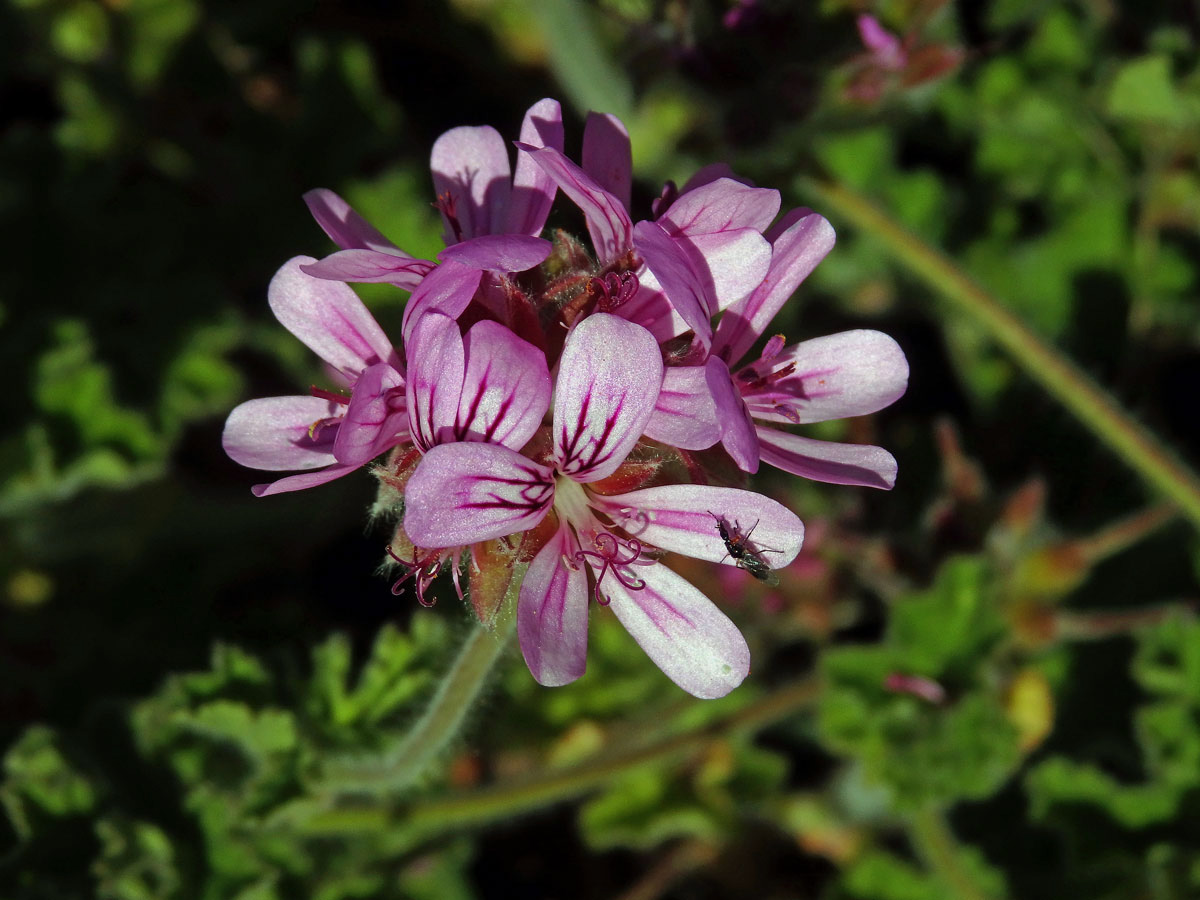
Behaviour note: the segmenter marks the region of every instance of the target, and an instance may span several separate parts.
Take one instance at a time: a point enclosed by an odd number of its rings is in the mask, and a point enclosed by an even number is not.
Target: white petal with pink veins
[[[224,451],[236,462],[251,468],[272,471],[318,468],[336,462],[332,452],[333,436],[339,426],[335,424],[315,431],[315,439],[309,435],[311,427],[322,420],[341,417],[347,406],[312,396],[285,396],[250,400],[241,404],[230,413],[226,421],[222,437]]]
[[[784,471],[821,482],[872,487],[889,490],[894,486],[898,467],[895,458],[887,451],[877,446],[837,443],[811,439],[765,427],[760,425],[757,430],[760,446],[761,460]]]
[[[533,436],[549,407],[552,387],[544,353],[515,335],[512,331],[496,322],[485,320],[475,324],[464,337],[463,344],[466,357],[466,369],[454,433],[461,440],[482,440],[502,444],[518,451]]]
[[[584,674],[586,667],[588,612],[588,588],[586,571],[583,565],[572,560],[578,544],[566,525],[562,525],[556,534],[539,552],[530,564],[520,589],[517,613],[518,636],[523,656],[536,681],[545,686],[558,686],[572,682]]]
[[[664,565],[656,564],[639,570],[639,575],[646,584],[641,590],[630,590],[616,579],[605,583],[611,602],[609,607],[629,633],[661,670],[685,691],[699,698],[710,699],[725,696],[745,679],[750,667],[749,648],[737,627],[699,590]]]
[[[430,163],[435,191],[439,198],[449,195],[461,233],[456,233],[450,220],[445,222],[446,244],[502,231],[511,189],[511,171],[507,144],[498,132],[489,126],[461,126],[442,133],[433,146]]]
[[[400,369],[399,359],[386,335],[351,288],[345,284],[313,277],[302,271],[301,266],[315,262],[312,257],[298,256],[284,264],[273,277],[268,288],[268,301],[275,316],[283,325],[325,361],[353,379],[367,366],[385,361]]]
[[[435,446],[426,453],[406,486],[404,528],[410,539],[418,546],[432,548],[460,546],[529,530],[543,520],[554,501],[553,472],[514,451],[500,445],[475,442],[456,442]]]
[[[613,473],[641,436],[652,413],[664,378],[660,349],[652,335],[642,327],[610,314],[596,313],[581,321],[568,336],[560,361],[554,400],[553,426],[555,455],[562,472],[579,482],[593,482]]]
[[[906,357],[896,341],[886,334],[871,330],[854,330],[808,340],[786,348],[774,358],[753,364],[753,368],[764,374],[794,363],[794,371],[763,389],[761,396],[750,390],[743,392],[752,416],[766,421],[810,423],[869,414],[891,405],[905,393],[909,372]],[[785,395],[782,401],[798,414],[798,419],[774,412],[780,394]]]
[[[736,564],[718,530],[718,519],[724,519],[728,530],[732,527],[749,540],[749,548],[759,554],[770,568],[781,568],[794,560],[803,543],[804,528],[800,519],[780,503],[755,492],[732,488],[687,484],[678,484],[649,488],[623,494],[592,498],[592,505],[611,516],[615,523],[643,542],[666,550],[709,561]]]

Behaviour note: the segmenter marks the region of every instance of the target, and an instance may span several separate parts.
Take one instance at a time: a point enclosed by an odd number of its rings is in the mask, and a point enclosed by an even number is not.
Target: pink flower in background
[[[851,60],[851,76],[845,88],[846,95],[853,100],[868,104],[878,102],[889,90],[911,88],[940,78],[959,66],[965,55],[962,49],[935,42],[926,42],[921,39],[919,23],[902,38],[888,31],[872,16],[864,14],[857,17],[856,23],[860,38],[867,52]],[[930,16],[942,2],[927,5],[922,17]]]

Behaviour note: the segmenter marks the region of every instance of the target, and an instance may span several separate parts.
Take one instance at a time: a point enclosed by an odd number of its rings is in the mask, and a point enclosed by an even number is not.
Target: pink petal
[[[327,280],[368,283],[390,283],[402,289],[412,291],[419,285],[424,276],[435,267],[434,263],[394,253],[367,249],[349,249],[336,252],[316,262],[301,266],[302,271],[311,276]]]
[[[683,192],[658,220],[672,236],[692,236],[748,228],[761,233],[772,223],[780,208],[780,193],[776,190],[749,186],[728,178],[720,178]]]
[[[692,265],[685,251],[656,223],[644,219],[633,228],[634,243],[648,268],[662,286],[664,292],[674,308],[707,348],[711,338],[710,316],[716,311],[716,301]]]
[[[560,359],[553,420],[555,455],[561,471],[579,482],[592,482],[611,475],[623,461],[642,434],[654,408],[663,379],[663,367],[658,344],[646,329],[611,314],[596,313],[579,322],[568,337]]]
[[[347,202],[333,191],[321,188],[308,191],[303,195],[303,199],[317,223],[328,236],[342,249],[371,249],[410,258],[385,237],[359,214],[353,210]]]
[[[518,451],[534,435],[550,405],[552,386],[544,353],[498,323],[486,320],[473,325],[464,338],[466,368],[457,415],[455,433],[459,440],[480,440],[502,444]]]
[[[613,115],[590,112],[587,118],[583,135],[582,168],[598,185],[616,198],[627,211],[630,207],[632,178],[632,154],[628,132],[620,119]]]
[[[710,699],[725,696],[745,679],[750,667],[749,649],[739,630],[704,594],[663,564],[638,569],[638,575],[646,582],[642,590],[629,590],[615,578],[605,582],[611,601],[610,607],[625,628],[658,667],[682,689],[699,698]]]
[[[427,312],[438,312],[455,319],[459,317],[469,304],[480,284],[482,277],[482,270],[448,260],[428,274],[411,296],[404,312],[402,331],[406,347],[411,341],[412,331],[417,320]]]
[[[616,314],[647,329],[661,343],[688,331],[690,327],[672,305],[653,272],[643,265],[636,273],[640,286],[632,299],[618,307]]]
[[[517,613],[518,636],[523,656],[535,680],[546,686],[559,686],[572,682],[584,674],[586,667],[588,612],[587,574],[583,566],[571,560],[579,545],[564,523],[557,533],[539,552],[530,564],[520,589]]]
[[[645,436],[678,448],[692,450],[706,449],[720,440],[721,431],[718,421],[716,406],[706,380],[706,370],[704,366],[666,367],[662,386],[653,414],[646,427]]]
[[[332,453],[333,437],[339,425],[318,430],[315,440],[309,436],[311,425],[322,420],[341,416],[347,407],[321,398],[310,396],[286,396],[250,400],[237,406],[227,418],[222,436],[222,446],[229,457],[241,465],[261,470],[278,471],[318,468],[336,462]]]
[[[512,234],[540,235],[552,205],[557,188],[553,179],[527,154],[519,153],[513,179],[512,191],[504,232]],[[543,99],[531,107],[525,115],[520,136],[521,142],[536,147],[548,146],[562,152],[564,139],[561,108],[557,100]]]
[[[876,446],[836,443],[811,439],[761,426],[757,429],[762,461],[787,472],[821,482],[889,489],[894,486],[898,468],[895,458],[887,451]]]
[[[439,260],[451,260],[474,268],[502,272],[522,272],[538,265],[549,256],[553,248],[551,242],[541,238],[515,234],[497,234],[481,236],[448,246],[439,254]]]
[[[446,219],[446,241],[448,245],[459,241],[502,231],[511,188],[510,177],[511,171],[507,146],[497,131],[489,126],[462,126],[447,131],[438,138],[432,149],[430,165],[436,194],[441,198],[449,194],[461,233],[456,233],[452,222]]]
[[[285,263],[273,277],[268,288],[268,301],[277,319],[320,357],[352,380],[369,365],[383,361],[400,368],[399,358],[385,334],[356,294],[346,284],[312,277],[301,270],[303,265],[314,263],[313,257],[298,256]]]
[[[348,407],[334,443],[333,452],[339,463],[347,465],[361,466],[408,438],[408,423],[404,399],[404,380],[397,371],[384,362],[367,368],[355,384]]]
[[[549,147],[539,148],[518,142],[518,148],[529,155],[554,181],[558,186],[582,211],[599,260],[603,265],[613,262],[632,246],[632,223],[628,213],[621,201],[603,188],[558,150]]]
[[[905,54],[898,38],[883,28],[876,18],[866,14],[858,16],[856,23],[864,46],[876,56],[878,62],[886,68],[895,69],[903,69],[905,64]]]
[[[297,491],[320,485],[344,476],[360,468],[356,465],[332,465],[324,469],[288,476],[272,483],[255,485],[251,489],[256,498],[280,493]]]
[[[673,239],[684,251],[694,270],[704,283],[706,295],[712,298],[712,310],[724,309],[743,299],[762,283],[770,268],[771,246],[760,233],[752,229],[738,229],[730,231],[693,235]]]
[[[757,339],[766,331],[776,314],[800,284],[833,247],[836,235],[826,219],[803,209],[790,211],[780,223],[785,229],[773,238],[770,265],[765,277],[750,295],[727,310],[720,320],[712,350],[732,364],[741,359]]]
[[[709,357],[705,365],[706,381],[716,407],[716,414],[721,430],[721,441],[726,450],[741,470],[754,474],[759,466],[759,443],[754,424],[738,390],[734,385],[727,366],[719,357]]]
[[[412,438],[418,449],[427,450],[437,444],[454,439],[454,427],[458,414],[465,369],[465,351],[457,320],[438,312],[426,312],[420,318],[407,343],[407,349],[411,362],[407,372],[406,401]]]
[[[901,397],[906,390],[909,370],[903,351],[890,336],[874,330],[855,330],[812,339],[786,348],[774,359],[753,364],[757,368],[776,371],[790,363],[795,363],[795,372],[769,385],[760,396],[745,390],[744,397],[753,417],[762,420],[784,423],[798,420],[774,411],[780,394],[787,396],[784,402],[799,415],[799,423],[811,423],[868,414],[887,407]]]
[[[455,442],[436,446],[427,452],[409,481],[405,493],[404,530],[417,546],[429,548],[461,546],[529,530],[543,519],[554,502],[554,472],[501,445],[472,442]]]
[[[725,519],[727,529],[735,526],[749,541],[749,547],[760,555],[770,568],[781,568],[794,560],[802,546],[805,531],[801,520],[780,503],[755,492],[732,488],[686,484],[675,484],[604,497],[592,495],[591,504],[612,517],[615,523],[643,542],[670,551],[705,560],[736,565],[719,533],[717,517]]]

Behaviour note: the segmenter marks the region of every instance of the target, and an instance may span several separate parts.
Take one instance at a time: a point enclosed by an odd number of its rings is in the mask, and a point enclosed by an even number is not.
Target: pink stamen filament
[[[573,555],[577,562],[588,561],[595,571],[597,565],[600,569],[595,575],[594,595],[598,605],[605,606],[610,604],[611,598],[602,592],[601,585],[606,574],[611,573],[627,590],[642,590],[647,586],[644,580],[633,576],[627,567],[631,565],[653,565],[655,560],[641,559],[642,543],[636,539],[621,540],[606,531],[593,537],[594,551],[580,550]],[[620,558],[622,549],[629,554],[627,558]]]
[[[454,196],[447,190],[438,196],[432,205],[444,215],[455,237],[456,242],[462,242],[463,238],[462,228],[456,213],[456,202]]]
[[[407,570],[401,577],[394,582],[391,588],[392,595],[399,596],[403,591],[402,584],[413,577],[418,601],[424,607],[433,607],[437,601],[425,599],[425,593],[439,574],[441,566],[441,552],[436,550],[430,552],[418,561],[415,547],[413,551],[413,561],[406,560],[397,555],[388,544],[386,551],[391,558]]]
[[[327,400],[334,403],[345,406],[350,402],[349,398],[343,394],[311,385],[310,388],[310,394],[315,397]]]
[[[635,274],[631,272],[611,272],[604,275],[592,278],[588,283],[588,290],[597,297],[597,309],[602,312],[611,312],[630,300],[641,286]]]

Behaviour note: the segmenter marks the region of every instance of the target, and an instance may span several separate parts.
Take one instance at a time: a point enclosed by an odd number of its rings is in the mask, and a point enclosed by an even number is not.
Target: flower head
[[[276,316],[324,360],[338,391],[313,388],[311,396],[249,401],[233,411],[226,425],[225,447],[233,459],[256,468],[306,471],[255,489],[263,494],[318,485],[387,455],[371,469],[381,483],[381,504],[400,519],[387,553],[406,570],[393,589],[412,582],[419,600],[448,563],[461,597],[460,570],[467,571],[471,601],[485,623],[503,600],[518,562],[527,565],[516,599],[517,630],[524,658],[539,683],[564,685],[585,673],[589,607],[609,609],[668,677],[697,697],[721,697],[747,677],[749,646],[725,613],[663,562],[672,552],[722,564],[764,581],[797,557],[804,525],[781,504],[751,491],[716,485],[687,452],[720,444],[741,468],[752,472],[761,460],[823,480],[890,485],[895,465],[887,451],[821,444],[774,428],[879,409],[901,394],[908,367],[893,341],[875,332],[852,332],[790,346],[773,337],[757,358],[738,366],[793,290],[833,245],[828,222],[804,209],[779,219],[779,192],[747,185],[721,166],[704,169],[680,189],[667,185],[644,221],[630,215],[631,155],[625,127],[613,116],[589,115],[580,165],[565,157],[559,105],[546,99],[528,110],[513,167],[499,133],[487,127],[454,128],[436,141],[430,165],[448,247],[433,261],[416,259],[397,248],[331,191],[310,192],[305,201],[339,250],[321,261],[299,256],[281,268],[268,293]],[[412,291],[394,347],[346,283],[379,280]],[[557,229],[550,241],[540,235],[559,191],[583,212],[591,244]]]

